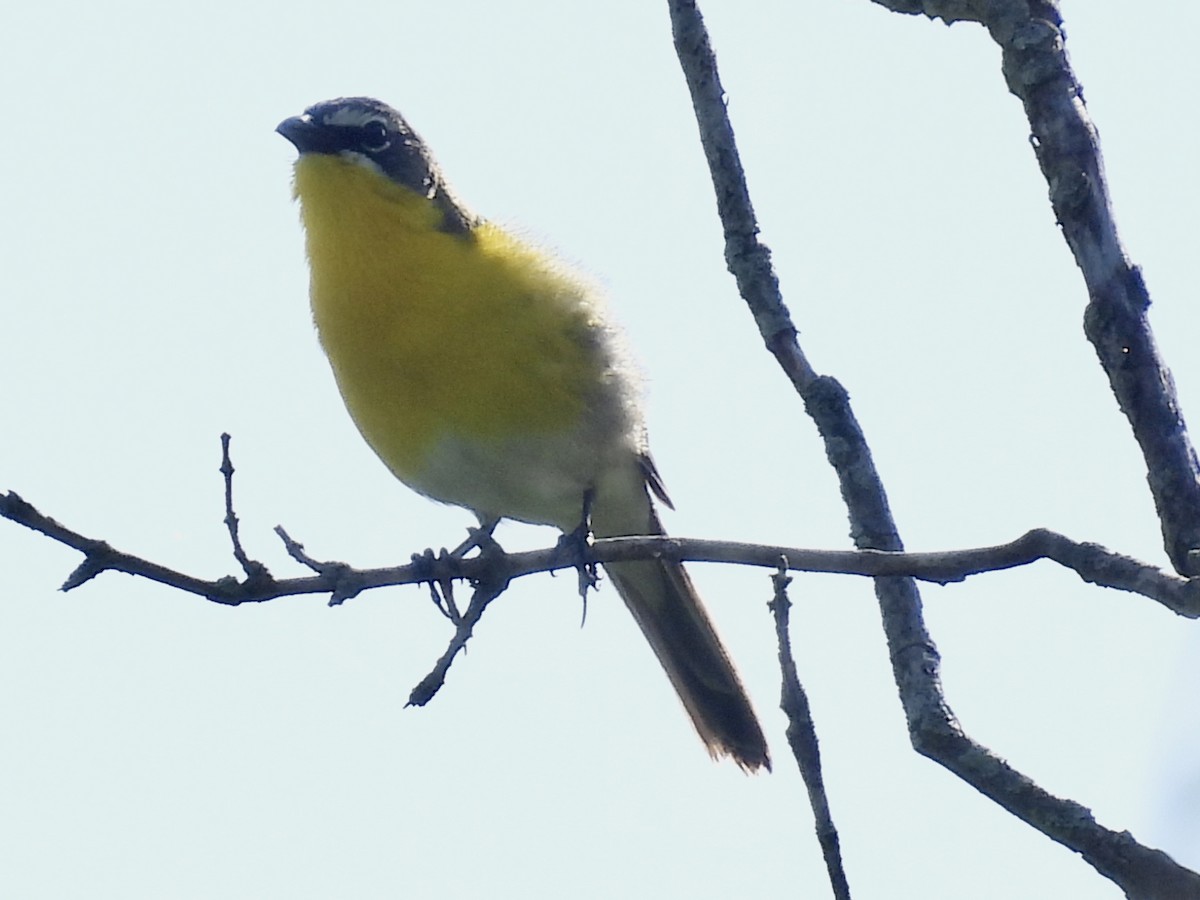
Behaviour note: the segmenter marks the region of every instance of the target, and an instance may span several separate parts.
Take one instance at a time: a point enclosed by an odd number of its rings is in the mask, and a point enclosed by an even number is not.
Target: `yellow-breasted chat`
[[[664,534],[653,498],[670,503],[648,451],[637,384],[623,346],[597,292],[547,254],[470,213],[455,197],[423,141],[396,110],[375,99],[356,97],[320,102],[277,128],[300,151],[294,173],[311,273],[311,307],[318,334],[348,410],[364,438],[398,479],[429,498],[468,508],[484,523],[507,518],[573,531],[587,505],[596,537]],[[711,755],[731,757],[747,771],[770,766],[767,744],[745,691],[683,566],[657,560],[608,564],[605,569],[659,659]]]

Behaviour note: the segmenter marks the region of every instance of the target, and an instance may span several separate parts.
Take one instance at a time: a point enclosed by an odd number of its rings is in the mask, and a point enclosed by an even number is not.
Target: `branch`
[[[233,499],[233,475],[235,470],[229,453],[231,437],[228,433],[222,433],[220,437],[222,449],[222,463],[220,468],[224,481],[224,498],[226,514],[224,522],[228,530],[234,555],[249,580],[270,579],[270,573],[262,563],[250,560],[241,544],[239,530],[239,519],[234,510]]]
[[[456,630],[446,650],[437,661],[431,671],[411,692],[406,706],[425,706],[443,686],[450,667],[459,652],[465,649],[466,644],[487,607],[495,599],[507,588],[507,580],[486,582],[478,586],[466,611],[456,623]]]
[[[850,900],[850,891],[842,860],[838,833],[834,824],[824,784],[818,741],[807,696],[800,682],[788,631],[788,623],[791,604],[786,591],[791,580],[787,575],[787,559],[781,557],[779,569],[773,576],[774,597],[769,606],[774,616],[782,677],[781,708],[788,719],[787,738],[804,780],[814,816],[816,831],[835,900]]]
[[[709,39],[694,0],[668,0],[676,49],[691,96],[725,234],[727,263],[768,347],[799,394],[825,444],[827,457],[835,470],[849,514],[852,535],[857,547],[897,551],[903,548],[883,487],[844,388],[833,379],[817,375],[802,353],[765,246],[758,239],[759,228],[750,200]],[[880,577],[874,581],[893,669],[914,748],[951,771],[1019,818],[1081,855],[1101,873],[1135,896],[1153,897],[1155,884],[1200,885],[1200,877],[1175,863],[1163,853],[1140,846],[1131,836],[1102,828],[1080,804],[1052,796],[964,733],[944,698],[940,682],[940,656],[924,624],[919,593],[912,578]],[[943,16],[966,17],[974,10],[1014,6],[997,0],[929,3],[930,9]],[[919,5],[911,1],[895,5],[910,13]]]
[[[248,560],[252,574],[240,580],[232,575],[207,581],[113,548],[103,540],[86,537],[45,515],[14,492],[0,494],[0,516],[86,554],[61,587],[68,592],[106,570],[139,577],[225,605],[264,602],[288,596],[330,593],[330,605],[337,605],[368,589],[415,584],[445,585],[460,580],[480,584],[505,582],[528,575],[593,565],[661,558],[673,562],[708,562],[778,569],[783,558],[788,571],[877,577],[904,576],[942,585],[964,581],[972,576],[1049,560],[1073,571],[1086,582],[1143,596],[1186,618],[1200,618],[1200,578],[1184,578],[1093,543],[1081,543],[1048,529],[1034,529],[1008,543],[984,547],[931,552],[821,550],[729,541],[658,536],[597,539],[581,549],[582,557],[564,553],[562,545],[510,554],[497,547],[477,556],[419,554],[407,565],[361,569],[339,561],[316,561],[280,527],[275,528],[290,556],[315,571],[315,576],[282,578],[258,574],[267,570],[260,562]]]
[[[1093,544],[1082,544],[1040,528],[1008,544],[960,551],[913,553],[872,551],[820,551],[727,542],[658,537],[606,539],[592,543],[583,559],[565,557],[561,546],[515,554],[496,551],[462,559],[447,554],[415,557],[409,566],[359,570],[340,562],[318,562],[279,528],[289,554],[318,573],[308,578],[275,579],[258,563],[250,559],[247,578],[200,579],[110,547],[106,542],[81,535],[39,512],[15,493],[0,494],[0,515],[86,555],[61,588],[69,591],[108,569],[140,577],[226,605],[266,601],[286,596],[328,592],[332,606],[373,587],[426,583],[444,588],[456,578],[471,581],[478,586],[466,613],[457,618],[455,635],[433,669],[410,694],[410,705],[425,705],[443,684],[450,665],[466,644],[486,608],[516,576],[586,565],[658,557],[680,561],[722,562],[778,568],[782,557],[788,570],[876,576],[877,592],[886,595],[886,586],[912,583],[897,576],[911,575],[939,583],[958,582],[974,574],[1021,565],[1046,557],[1073,569],[1086,581],[1148,596],[1183,615],[1200,616],[1200,579],[1184,579]],[[1051,796],[961,734],[947,707],[941,706],[943,717],[910,718],[910,732],[915,748],[938,761],[1021,818],[1078,852],[1123,886],[1133,876],[1179,886],[1197,877],[1165,855],[1138,845],[1128,834],[1116,834],[1098,826],[1084,807]],[[1193,896],[1178,890],[1174,893],[1132,895],[1150,898]],[[901,693],[908,712],[914,705]]]
[[[1022,101],[1031,129],[1031,143],[1048,186],[1051,204],[1065,239],[1083,275],[1089,296],[1083,326],[1143,454],[1166,550],[1178,573],[1200,574],[1200,527],[1200,465],[1188,434],[1171,373],[1159,353],[1147,317],[1150,298],[1139,268],[1131,263],[1116,229],[1101,157],[1098,134],[1085,105],[1082,89],[1069,63],[1058,5],[1048,0],[995,0],[967,3],[872,0],[889,9],[952,21],[963,20],[982,22],[1002,51],[1002,68],[1009,90]]]

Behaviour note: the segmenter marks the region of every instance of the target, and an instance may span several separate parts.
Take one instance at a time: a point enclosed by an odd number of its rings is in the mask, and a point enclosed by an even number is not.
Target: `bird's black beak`
[[[338,148],[333,145],[331,130],[319,126],[309,114],[287,118],[274,129],[293,144],[300,153],[313,152],[335,153]]]

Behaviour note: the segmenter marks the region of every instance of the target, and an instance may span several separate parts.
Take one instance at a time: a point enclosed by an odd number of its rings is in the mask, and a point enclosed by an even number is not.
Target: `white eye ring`
[[[391,143],[386,125],[378,120],[373,120],[364,124],[361,129],[362,133],[361,147],[368,152],[379,152],[387,148]]]

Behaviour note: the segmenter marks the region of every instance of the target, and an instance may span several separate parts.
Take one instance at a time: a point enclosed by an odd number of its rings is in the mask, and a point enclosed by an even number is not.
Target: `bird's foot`
[[[584,496],[581,522],[575,529],[560,536],[555,549],[556,557],[576,570],[578,578],[578,590],[583,606],[581,618],[581,627],[586,621],[588,591],[598,589],[599,577],[597,564],[590,560],[591,542],[592,536],[590,514],[592,493],[589,489]]]
[[[443,548],[439,551],[428,549],[412,556],[412,564],[418,568],[418,573],[429,585],[433,602],[442,614],[457,626],[461,624],[462,617],[454,599],[453,583],[461,569],[460,562],[476,549],[480,559],[503,557],[506,553],[492,535],[500,519],[490,519],[477,528],[468,527],[468,537],[451,551]]]
[[[461,616],[454,599],[453,583],[454,579],[450,564],[458,558],[443,547],[438,553],[429,548],[422,552],[411,556],[411,563],[424,583],[428,583],[433,603],[444,616],[457,626],[461,621]]]

